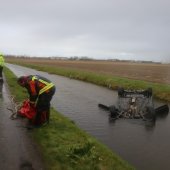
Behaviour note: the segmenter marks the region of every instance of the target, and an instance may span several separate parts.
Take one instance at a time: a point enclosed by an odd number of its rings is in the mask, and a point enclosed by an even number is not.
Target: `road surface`
[[[7,109],[9,108],[13,108],[13,106],[11,102],[11,97],[7,87],[5,80],[4,83],[0,83],[0,116],[1,114],[0,123],[0,170],[44,170],[44,165],[43,165],[40,153],[37,149],[36,145],[32,140],[29,134],[29,131],[25,128],[22,127],[25,126],[25,120],[11,120],[9,116],[13,113]]]

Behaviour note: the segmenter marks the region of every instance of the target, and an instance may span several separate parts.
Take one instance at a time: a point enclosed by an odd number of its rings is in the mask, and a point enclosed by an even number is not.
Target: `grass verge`
[[[135,169],[125,161],[111,151],[105,146],[82,130],[77,127],[74,122],[65,117],[53,109],[51,109],[51,123],[48,125],[38,129],[33,130],[31,134],[36,142],[40,147],[43,157],[45,161],[46,169],[51,170],[130,170]],[[18,85],[16,81],[16,76],[8,69],[4,67],[4,72],[11,94],[14,95],[17,100],[17,102],[21,102],[23,99],[27,98],[27,94],[25,90]]]
[[[53,74],[55,74],[63,76],[88,82],[98,85],[107,87],[111,89],[115,90],[120,86],[125,88],[126,89],[146,89],[150,86],[153,90],[153,94],[155,98],[169,102],[170,102],[170,85],[157,83],[148,82],[140,80],[136,80],[132,79],[118,77],[105,74],[98,74],[94,72],[87,71],[83,71],[75,68],[76,69],[65,68],[53,66],[45,66],[45,62],[44,64],[39,64],[29,63],[29,61],[26,62],[28,63],[25,63],[13,60],[15,61],[13,61],[8,62],[11,63],[16,64],[32,68],[38,70],[44,71]]]

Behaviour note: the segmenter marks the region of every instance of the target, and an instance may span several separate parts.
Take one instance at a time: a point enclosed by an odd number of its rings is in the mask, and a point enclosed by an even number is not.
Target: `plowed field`
[[[15,62],[17,60],[29,63],[34,63],[44,65],[49,65],[57,67],[69,68],[74,69],[78,69],[96,72],[99,73],[103,73],[111,75],[116,76],[124,77],[133,79],[151,81],[149,82],[154,82],[166,84],[170,84],[170,64],[164,64],[144,63],[137,63],[123,62],[103,61],[73,61],[67,60],[39,59],[15,59]],[[14,59],[7,59],[7,61],[14,60]]]

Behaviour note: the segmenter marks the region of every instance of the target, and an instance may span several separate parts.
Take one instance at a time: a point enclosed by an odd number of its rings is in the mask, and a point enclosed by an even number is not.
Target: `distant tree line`
[[[5,58],[16,58],[31,59],[38,59],[36,58],[43,59],[48,59],[49,61],[49,59],[53,60],[51,59],[62,60],[71,60],[76,61],[74,60],[90,61],[94,60],[95,61],[106,61],[121,62],[125,62],[140,63],[152,63],[161,64],[161,62],[148,61],[140,60],[128,60],[112,59],[94,59],[86,56],[82,56],[78,57],[80,56],[64,57],[55,56],[49,57],[38,57],[34,56],[20,55],[5,55]]]

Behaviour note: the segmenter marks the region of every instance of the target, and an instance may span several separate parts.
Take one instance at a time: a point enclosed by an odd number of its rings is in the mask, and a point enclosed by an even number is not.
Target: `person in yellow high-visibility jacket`
[[[2,79],[2,74],[4,63],[4,58],[2,54],[0,54],[0,79]]]
[[[50,114],[50,102],[55,92],[55,86],[51,81],[46,78],[39,75],[29,75],[27,76],[23,76],[19,77],[17,81],[20,86],[26,88],[29,94],[29,99],[30,105],[36,106],[36,112],[35,118],[32,123],[33,125],[37,127],[49,122]]]

